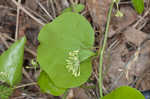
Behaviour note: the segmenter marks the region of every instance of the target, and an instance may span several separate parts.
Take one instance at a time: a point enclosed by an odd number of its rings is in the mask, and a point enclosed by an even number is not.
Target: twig
[[[23,67],[22,69],[23,73],[28,80],[33,83],[34,81],[26,71]],[[39,87],[37,86],[36,86],[37,88]]]
[[[5,38],[4,37],[3,38],[1,34],[0,37],[2,41],[7,48],[9,48],[9,45],[7,43]]]
[[[20,9],[21,0],[18,0],[18,4],[20,5],[17,5],[17,16],[16,23],[16,27],[15,40],[19,39],[18,38],[18,34],[19,22]]]
[[[14,42],[15,40],[9,36],[5,34],[0,34],[0,37],[5,37],[1,39],[5,40],[4,39],[6,38]],[[25,50],[31,54],[35,57],[37,56],[36,52],[35,52],[30,49],[26,47],[25,46]],[[7,42],[4,42],[5,45],[9,47],[9,45],[7,45]]]
[[[9,36],[3,33],[4,34],[1,33],[0,35],[3,36],[3,37],[8,39],[14,42],[15,40]]]
[[[78,4],[78,0],[75,0],[75,4]]]
[[[70,6],[69,5],[69,4],[67,0],[60,0],[62,1],[62,4],[65,8]]]
[[[47,14],[51,21],[52,20],[54,19],[48,12],[44,7],[38,0],[37,2],[43,11]]]
[[[37,56],[36,52],[35,52],[30,49],[26,47],[25,46],[25,50],[31,54],[35,57]]]
[[[145,19],[145,17],[149,14],[150,10],[150,7],[144,14],[141,18],[140,16],[140,19],[131,27],[135,28],[136,28],[136,27],[141,21]]]
[[[11,8],[7,6],[0,5],[0,8],[4,8],[9,10],[13,10],[16,11],[16,9],[15,8]]]
[[[103,57],[105,49],[107,43],[108,33],[109,27],[111,16],[112,11],[113,7],[115,1],[113,0],[110,6],[110,7],[107,18],[106,29],[104,35],[104,41],[102,46],[103,47],[99,49],[100,54],[99,65],[99,88],[100,92],[99,90],[100,94],[101,99],[103,96],[103,92],[102,88],[103,82],[102,72],[103,66]]]
[[[14,87],[14,89],[16,89],[28,86],[37,85],[37,83],[36,82],[32,82],[32,83],[25,84],[18,86]]]
[[[53,17],[56,18],[56,14],[54,4],[53,0],[49,0],[50,2],[53,14]],[[67,0],[65,0],[65,1],[66,1]]]
[[[119,2],[119,5],[131,4],[133,3],[130,1],[126,1],[124,2]]]
[[[76,3],[72,0],[70,0],[71,5],[74,5]]]
[[[36,16],[40,18],[46,23],[50,22],[36,12],[31,9],[27,7],[24,7],[31,12]]]
[[[43,26],[46,24],[44,23],[40,20],[38,19],[29,12],[21,5],[20,4],[20,9],[24,12],[34,20],[38,23]],[[17,5],[15,6],[19,6],[19,5],[15,0],[12,0],[13,3]]]

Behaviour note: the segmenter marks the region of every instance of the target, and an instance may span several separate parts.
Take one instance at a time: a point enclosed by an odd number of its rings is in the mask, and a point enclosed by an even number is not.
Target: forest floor
[[[125,85],[131,86],[141,91],[150,90],[150,41],[146,40],[150,37],[150,0],[145,0],[145,7],[144,11],[141,15],[137,14],[132,5],[131,0],[121,0],[119,4],[120,11],[125,15],[122,17],[115,17],[116,10],[116,6],[113,9],[109,31],[107,46],[104,57],[104,61],[103,68],[104,73],[103,90],[105,94],[120,86]],[[110,6],[111,0],[49,0],[18,0],[17,4],[14,0],[0,0],[0,53],[4,52],[14,41],[16,38],[20,38],[25,35],[27,38],[27,42],[25,52],[24,61],[23,78],[20,84],[21,85],[27,84],[36,81],[38,76],[40,72],[40,69],[28,68],[26,67],[31,66],[32,68],[31,60],[36,58],[36,49],[39,43],[37,39],[38,34],[43,25],[50,22],[58,16],[59,16],[64,9],[68,7],[74,3],[78,4],[80,3],[85,5],[85,9],[81,13],[91,24],[95,32],[95,47],[97,51],[103,40],[108,11]],[[93,60],[93,71],[91,77],[89,78],[91,82],[85,83],[83,87],[79,88],[73,88],[69,90],[68,94],[67,99],[95,99],[99,96],[98,79],[98,68],[99,64],[98,62],[99,58]],[[36,84],[31,86],[27,86],[23,88],[19,88],[14,91],[10,99],[61,99],[61,96],[57,97],[39,92],[39,88]],[[137,50],[140,46],[143,41],[146,41],[141,49]],[[122,73],[126,71],[125,70],[125,65],[128,69],[128,73]],[[139,54],[133,58],[132,58],[137,52]],[[89,86],[95,86],[93,87],[87,87]]]

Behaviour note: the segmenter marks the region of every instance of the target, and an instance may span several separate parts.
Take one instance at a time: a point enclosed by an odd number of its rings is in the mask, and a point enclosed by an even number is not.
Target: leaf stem
[[[102,72],[103,68],[102,69],[103,65],[103,57],[105,49],[107,42],[108,33],[109,27],[111,16],[112,11],[114,3],[115,3],[115,0],[113,0],[110,6],[110,7],[107,18],[106,29],[104,35],[104,39],[103,43],[102,48],[98,49],[100,50],[99,53],[100,51],[99,62],[99,89],[101,99],[103,96],[103,92],[102,88],[103,82]]]

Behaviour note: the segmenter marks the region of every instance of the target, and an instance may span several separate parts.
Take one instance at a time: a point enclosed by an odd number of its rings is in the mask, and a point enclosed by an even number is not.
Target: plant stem
[[[30,83],[18,86],[17,86],[12,89],[16,89],[28,86],[37,85],[37,83],[35,82],[31,82],[33,83]]]
[[[99,88],[100,96],[102,99],[103,95],[103,91],[102,89],[103,81],[102,73],[103,67],[102,69],[103,65],[103,57],[105,49],[107,42],[108,33],[109,27],[111,16],[113,6],[115,2],[115,0],[113,0],[110,6],[110,7],[107,18],[106,29],[104,35],[104,39],[103,43],[102,48],[98,49],[100,50],[100,55],[99,59],[100,57],[99,62]]]

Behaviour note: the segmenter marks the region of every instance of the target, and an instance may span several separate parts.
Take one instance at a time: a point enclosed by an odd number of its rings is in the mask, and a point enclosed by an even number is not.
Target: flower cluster
[[[67,68],[69,72],[73,72],[71,73],[76,77],[80,76],[80,67],[79,54],[79,50],[74,50],[76,51],[69,52],[68,59],[66,61],[67,63],[66,68]]]

